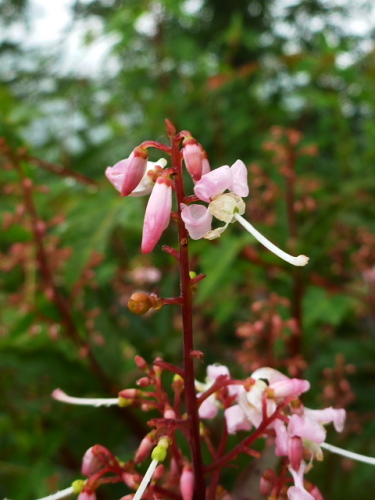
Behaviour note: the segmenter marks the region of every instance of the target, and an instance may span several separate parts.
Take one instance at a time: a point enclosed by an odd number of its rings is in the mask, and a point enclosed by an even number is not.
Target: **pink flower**
[[[129,195],[133,197],[136,197],[150,194],[155,183],[147,173],[151,171],[157,169],[157,167],[162,168],[168,163],[163,157],[156,162],[147,161],[145,170],[137,185],[134,188]],[[133,153],[132,153],[128,159],[122,160],[114,165],[113,167],[108,167],[105,172],[107,178],[120,193],[121,191],[125,177],[125,173],[129,172],[129,160]]]
[[[192,239],[198,239],[203,238],[211,240],[220,237],[229,224],[237,221],[259,241],[267,248],[281,258],[294,265],[299,266],[305,266],[309,259],[303,255],[293,257],[280,249],[261,234],[247,221],[242,216],[245,211],[245,205],[242,198],[249,194],[246,165],[240,160],[238,160],[230,167],[226,165],[205,174],[196,182],[194,189],[196,196],[203,201],[209,204],[208,209],[201,205],[191,206],[181,204],[181,216]],[[225,222],[225,226],[210,230],[212,218],[209,213],[221,221]]]
[[[295,485],[289,488],[287,492],[289,500],[314,500],[314,497],[308,493],[304,486],[303,480],[306,467],[306,463],[302,461],[298,471],[295,471],[293,468],[289,466],[289,470],[293,477]]]
[[[91,446],[85,453],[82,462],[82,466],[81,470],[83,475],[88,476],[92,475],[102,467],[102,464],[94,454],[92,450],[94,449]]]
[[[184,204],[181,204],[181,217],[189,234],[192,239],[196,240],[204,237],[207,232],[210,231],[213,217],[207,208],[202,205],[198,204],[188,206]]]
[[[295,414],[290,417],[288,425],[288,432],[289,436],[298,436],[307,439],[316,443],[320,444],[324,442],[326,436],[326,432],[323,426],[316,421],[310,418],[305,415],[301,416]]]
[[[159,177],[153,189],[148,202],[145,214],[143,230],[143,235],[141,248],[143,253],[148,253],[152,251],[158,242],[163,232],[167,227],[169,223],[172,205],[172,183],[170,179]]]
[[[325,424],[333,422],[336,431],[340,432],[343,430],[346,417],[346,411],[343,409],[334,409],[331,407],[320,410],[314,410],[306,408],[304,410],[304,415],[311,419],[316,421],[322,424]]]
[[[127,196],[137,187],[145,173],[147,165],[148,150],[139,146],[133,150],[128,159],[122,160],[114,165],[113,167],[108,167],[105,172],[108,179],[115,187],[116,189],[120,191],[122,196]]]
[[[196,389],[200,392],[204,392],[210,388],[214,384],[216,380],[219,376],[226,376],[230,379],[230,374],[228,369],[226,366],[218,364],[214,364],[207,367],[207,373],[206,382],[202,383],[198,381],[195,381]],[[218,411],[218,406],[215,394],[211,394],[208,398],[203,401],[200,406],[198,411],[200,418],[204,418],[211,419],[217,415]],[[232,385],[227,386],[229,395],[236,395],[241,387],[242,386]]]
[[[251,422],[248,419],[246,415],[240,406],[237,404],[226,409],[225,409],[224,413],[226,422],[227,429],[229,434],[234,434],[238,431],[243,430],[250,430],[252,426]]]

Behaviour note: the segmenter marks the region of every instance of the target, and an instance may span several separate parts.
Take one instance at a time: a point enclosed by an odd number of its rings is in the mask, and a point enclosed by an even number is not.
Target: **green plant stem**
[[[175,136],[171,136],[172,150],[172,164],[176,172],[175,179],[176,192],[178,207],[178,216],[179,257],[181,298],[183,298],[182,310],[183,328],[184,371],[185,387],[185,400],[189,421],[189,442],[192,458],[194,478],[194,500],[205,500],[205,493],[206,487],[204,478],[200,439],[198,409],[195,386],[194,363],[194,359],[190,354],[194,350],[193,337],[192,310],[192,297],[191,282],[189,271],[188,233],[181,218],[181,212],[180,205],[183,201],[185,197],[182,174],[181,157],[179,145],[181,139]]]

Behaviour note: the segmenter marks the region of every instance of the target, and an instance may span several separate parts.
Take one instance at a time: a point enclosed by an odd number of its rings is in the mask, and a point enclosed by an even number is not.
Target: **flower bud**
[[[93,448],[91,446],[85,453],[83,457],[81,470],[83,475],[88,476],[92,475],[102,467],[102,463],[100,461],[95,455],[93,452]]]
[[[159,480],[163,477],[165,469],[163,464],[160,464],[156,467],[155,471],[153,475],[153,481],[155,481],[155,482]]]
[[[122,184],[121,189],[121,196],[128,196],[138,185],[142,179],[147,167],[148,152],[147,149],[140,147],[136,147],[131,154],[128,159],[126,165],[124,165],[124,175]]]
[[[288,442],[288,454],[291,466],[295,471],[298,471],[300,467],[303,456],[303,449],[302,438],[295,436],[289,437]]]
[[[149,199],[146,209],[144,221],[142,243],[141,247],[142,253],[150,253],[154,248],[158,242],[163,232],[169,226],[172,204],[172,182],[169,178],[163,177],[159,177],[156,182]]]
[[[176,415],[174,411],[171,407],[167,407],[164,412],[163,417],[167,419],[175,419],[176,417]]]
[[[151,383],[151,381],[149,377],[143,377],[136,381],[136,383],[137,385],[143,388],[148,387]]]
[[[144,358],[138,355],[137,354],[134,358],[135,363],[139,369],[143,370],[144,371],[148,370],[148,365]]]
[[[137,451],[135,455],[134,461],[136,464],[141,463],[150,455],[153,448],[155,444],[155,431],[152,431],[145,436],[141,442]]]
[[[199,181],[202,175],[202,167],[203,169],[202,160],[202,151],[200,146],[194,138],[190,136],[184,139],[183,144],[183,155],[186,167],[189,173],[192,177],[195,182]]]
[[[185,466],[183,469],[182,474],[180,480],[180,489],[182,497],[183,500],[192,500],[194,492],[194,476],[190,466]]]
[[[276,481],[275,472],[271,469],[266,469],[262,475],[260,482],[260,492],[262,496],[266,496],[270,495]]]
[[[142,315],[148,312],[152,307],[152,303],[149,296],[145,293],[139,292],[135,292],[130,298],[128,305],[128,309],[134,314],[138,315]]]

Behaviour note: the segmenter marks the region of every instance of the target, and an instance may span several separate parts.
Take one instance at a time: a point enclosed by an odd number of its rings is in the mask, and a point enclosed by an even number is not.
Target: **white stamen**
[[[140,500],[149,483],[151,480],[153,474],[158,464],[158,460],[154,459],[151,463],[138,488],[133,499],[134,500]]]
[[[67,497],[75,493],[72,486],[57,492],[48,496],[42,498],[37,500],[59,500]]]
[[[247,221],[243,217],[237,213],[235,213],[234,216],[239,223],[248,231],[261,243],[268,249],[284,260],[293,265],[298,266],[304,266],[308,263],[309,259],[307,256],[301,255],[294,257],[288,254],[282,250],[272,243],[267,239],[260,233]]]
[[[327,443],[322,443],[321,442],[320,447],[339,455],[358,461],[373,465],[375,465],[375,458],[366,456],[345,450],[329,444]]]
[[[92,406],[96,407],[103,406],[107,406],[118,405],[120,399],[116,398],[79,398],[70,396],[60,389],[55,389],[52,394],[52,397],[57,400],[68,404],[81,405]]]

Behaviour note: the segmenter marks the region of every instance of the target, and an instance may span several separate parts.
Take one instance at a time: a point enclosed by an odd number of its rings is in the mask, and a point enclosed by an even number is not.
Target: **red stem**
[[[173,167],[176,172],[175,181],[178,211],[179,262],[180,272],[180,282],[181,296],[183,299],[182,314],[184,338],[183,339],[184,361],[185,387],[185,403],[190,424],[189,429],[189,442],[192,458],[194,478],[194,500],[205,500],[205,493],[206,487],[203,472],[199,427],[199,423],[198,408],[195,387],[194,360],[190,353],[194,350],[193,335],[192,312],[192,298],[191,281],[189,273],[189,255],[188,248],[189,236],[181,217],[181,210],[180,205],[183,201],[185,197],[182,173],[181,156],[179,145],[181,139],[174,135],[170,134],[172,149],[171,159]],[[167,129],[171,130],[170,124],[167,122]]]
[[[291,398],[285,400],[277,406],[276,410],[272,415],[263,421],[256,431],[255,431],[241,442],[225,455],[220,458],[215,462],[205,467],[205,472],[210,472],[222,467],[235,458],[246,448],[259,438],[265,431],[269,424],[273,422],[278,417],[281,410],[290,403]]]

